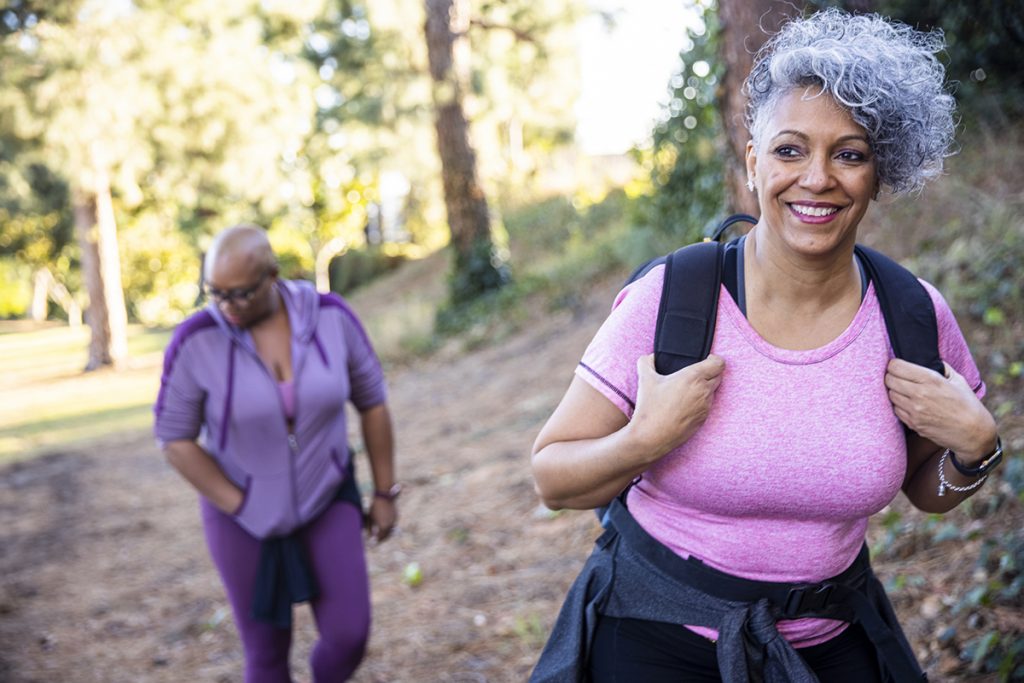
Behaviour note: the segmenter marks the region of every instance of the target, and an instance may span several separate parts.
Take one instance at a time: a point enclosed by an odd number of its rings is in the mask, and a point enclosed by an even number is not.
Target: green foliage
[[[542,648],[547,640],[549,628],[537,613],[530,613],[529,614],[516,616],[513,626],[513,631],[516,637],[520,639],[526,647],[535,650]]]
[[[942,0],[879,0],[876,11],[922,29],[940,28],[944,31],[947,42],[945,57],[949,76],[957,85],[956,98],[971,112],[971,102],[997,99],[1004,108],[1024,113],[1024,72],[1021,68],[1021,58],[1024,53],[1024,14],[1019,3],[996,0],[981,0],[969,3],[949,2]]]
[[[5,280],[16,273],[26,278],[18,289],[29,289],[34,269],[46,267],[59,282],[71,286],[75,281],[68,271],[74,264],[72,224],[69,210],[69,189],[65,180],[48,166],[38,138],[21,138],[0,135],[0,256],[12,257],[11,267],[4,267]],[[27,297],[4,298],[3,316],[22,315],[26,311]],[[11,101],[0,94],[0,121],[14,113],[6,106]]]
[[[980,546],[976,567],[960,576],[947,602],[946,628],[938,642],[958,654],[965,670],[998,675],[1002,681],[1024,679],[1024,669],[1020,668],[1024,639],[1021,629],[999,615],[1019,611],[1024,601],[1024,536],[1012,520],[1018,520],[1024,497],[1024,463],[1018,453],[1020,441],[1018,420],[1022,384],[1020,358],[1024,356],[1024,337],[1021,325],[1024,297],[1018,285],[1020,267],[1024,260],[1024,202],[1019,194],[1024,160],[1019,127],[1002,127],[996,118],[991,128],[972,131],[961,138],[962,152],[948,161],[948,173],[920,196],[891,203],[884,200],[874,210],[876,227],[862,237],[908,265],[913,271],[936,286],[954,310],[989,388],[986,400],[1000,424],[1007,453],[1004,462],[979,493],[945,516],[903,515],[892,509],[883,517],[871,550],[880,558],[905,558],[923,549],[941,546],[952,553]]]
[[[978,0],[970,3],[939,0],[877,0],[869,4],[872,11],[908,24],[920,30],[940,29],[944,34],[948,46],[940,58],[946,66],[947,72],[968,127],[1009,113],[1008,124],[1024,111],[1024,71],[1020,69],[1021,57],[1024,53],[1024,16],[1019,2],[1000,0]],[[811,0],[807,4],[808,11],[831,7],[847,8],[860,4],[842,0]]]
[[[1017,533],[1004,533],[985,540],[977,560],[975,576],[981,579],[957,601],[953,608],[954,613],[983,606],[990,609],[1000,605],[1017,610],[1024,600],[1024,537]],[[1024,633],[1008,631],[1002,633],[990,627],[979,636],[966,643],[960,654],[962,660],[969,661],[972,671],[998,673],[1003,681],[1024,679]]]
[[[212,232],[242,220],[266,226],[289,247],[281,260],[290,271],[310,276],[318,253],[339,236],[350,250],[360,247],[371,203],[379,202],[383,174],[402,173],[410,186],[405,228],[423,252],[441,248],[447,239],[434,144],[422,22],[408,20],[423,13],[421,0],[310,0],[300,3],[266,0],[105,3],[100,0],[16,1],[0,7],[0,160],[0,251],[24,263],[48,265],[58,281],[76,290],[77,245],[71,240],[71,190],[87,189],[96,164],[109,172],[119,233],[127,301],[132,317],[151,323],[173,321],[193,305],[198,260]],[[502,174],[522,181],[556,145],[569,141],[576,71],[567,34],[582,3],[545,2],[473,3],[472,62],[481,88],[472,101],[474,133],[485,183]],[[505,255],[499,246],[492,255],[476,255],[466,264],[468,280],[484,274],[483,286],[460,287],[460,297],[507,278],[507,267],[487,263]]]
[[[148,213],[137,217],[132,221],[121,221],[126,227],[121,230],[120,243],[122,254],[122,286],[133,295],[127,298],[128,312],[132,319],[150,326],[170,326],[179,322],[198,304],[200,293],[199,289],[201,260],[181,231],[166,230],[165,223]]]
[[[30,285],[31,279],[28,267],[8,257],[0,258],[0,319],[19,317],[24,315],[30,304],[32,294]]]
[[[667,119],[654,128],[652,149],[636,151],[637,158],[650,173],[651,191],[645,201],[638,203],[636,221],[675,236],[680,242],[695,241],[721,219],[725,198],[724,169],[723,161],[727,152],[724,134],[716,105],[717,89],[724,68],[716,53],[718,41],[717,15],[709,9],[704,12],[705,31],[698,33],[688,31],[689,44],[682,50],[680,68],[671,81],[672,93]]]
[[[500,289],[511,281],[511,273],[507,256],[499,245],[477,241],[466,255],[455,251],[452,268],[449,276],[450,308],[462,307],[476,299],[482,297]],[[439,321],[447,314],[443,310]]]
[[[0,35],[19,31],[26,27],[31,27],[41,21],[45,21],[57,23],[67,23],[72,21],[75,16],[80,10],[84,0],[10,0],[0,6]]]
[[[457,306],[443,306],[437,317],[436,332],[441,336],[461,335],[469,346],[487,341],[515,328],[529,317],[526,307],[541,301],[551,310],[576,309],[588,284],[607,276],[611,272],[628,270],[658,252],[657,238],[647,229],[634,227],[627,222],[627,214],[633,210],[633,202],[621,191],[614,191],[599,202],[580,208],[568,197],[556,196],[507,208],[504,219],[509,235],[510,249],[521,266],[515,280],[508,286]]]
[[[348,294],[378,277],[395,269],[406,260],[401,257],[388,255],[378,248],[369,248],[348,251],[332,261],[330,269],[331,273],[330,279],[332,290],[344,294]]]
[[[990,386],[1021,386],[1020,367],[1013,364],[1024,356],[1024,337],[1021,333],[1024,292],[1019,286],[1021,265],[1024,261],[1024,202],[1014,188],[1024,181],[1020,165],[1024,158],[1020,145],[1021,134],[1010,128],[990,134],[974,134],[964,137],[964,151],[949,162],[950,171],[940,187],[928,188],[922,198],[888,207],[880,230],[893,245],[888,251],[902,258],[913,271],[936,286],[964,322],[975,321],[984,335],[987,352],[978,359]]]
[[[305,27],[302,54],[316,69],[321,81],[318,102],[317,125],[322,130],[334,131],[341,125],[356,121],[373,125],[393,125],[400,109],[393,104],[401,101],[398,91],[411,85],[420,75],[406,67],[392,68],[398,65],[383,55],[402,51],[401,37],[395,32],[371,25],[370,9],[366,3],[339,0],[329,3],[325,11]],[[352,73],[359,73],[361,78],[351,78]]]
[[[39,162],[37,154],[30,152],[4,158],[0,163],[0,253],[14,255],[27,262],[37,264],[53,260],[72,239],[72,225],[65,210],[69,197],[67,184],[46,165]]]

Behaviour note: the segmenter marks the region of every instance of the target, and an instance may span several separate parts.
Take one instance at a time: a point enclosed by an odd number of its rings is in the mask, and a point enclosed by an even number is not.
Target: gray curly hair
[[[748,99],[747,122],[755,147],[759,147],[768,120],[779,98],[797,88],[817,85],[849,111],[853,119],[867,131],[871,148],[877,161],[877,180],[893,194],[919,191],[927,180],[942,173],[943,159],[952,154],[955,101],[945,86],[945,71],[935,55],[945,47],[942,31],[926,33],[876,15],[854,15],[832,8],[806,18],[793,20],[767,41],[755,57],[755,64],[744,85]]]

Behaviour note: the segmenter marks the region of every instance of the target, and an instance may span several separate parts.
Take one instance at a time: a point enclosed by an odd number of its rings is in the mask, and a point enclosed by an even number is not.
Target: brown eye
[[[845,150],[839,153],[838,158],[841,160],[851,162],[859,162],[867,160],[867,155],[861,152],[854,150]]]

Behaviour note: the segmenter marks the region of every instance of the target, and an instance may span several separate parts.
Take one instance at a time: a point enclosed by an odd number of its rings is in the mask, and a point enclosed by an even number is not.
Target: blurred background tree
[[[301,0],[188,0],[170,5],[149,0],[32,2],[16,0],[0,7],[0,146],[0,213],[0,287],[4,293],[2,315],[75,318],[84,306],[93,331],[89,368],[115,362],[124,354],[123,331],[126,320],[161,326],[179,321],[199,300],[200,257],[212,233],[237,221],[266,225],[287,275],[315,279],[321,289],[357,286],[403,259],[430,254],[453,241],[448,300],[455,307],[507,282],[510,270],[506,213],[546,192],[578,193],[572,204],[579,210],[601,196],[579,194],[586,181],[573,148],[580,65],[574,28],[587,9],[583,2],[461,0],[461,14],[418,0]],[[755,50],[784,16],[828,5],[885,12],[922,27],[943,26],[950,42],[947,58],[968,127],[1009,121],[1021,108],[1021,19],[1008,2],[982,1],[969,11],[958,4],[896,0],[791,3],[694,0],[702,20],[687,29],[667,105],[649,143],[632,152],[647,177],[627,189],[642,201],[623,204],[639,227],[626,241],[693,239],[729,210],[752,210],[749,194],[740,182],[743,144],[741,79]],[[433,85],[426,33],[428,8],[435,12],[459,66],[456,90]],[[438,146],[437,125],[448,95],[457,95],[462,124]],[[534,229],[564,235],[567,224],[554,216]],[[569,182],[550,180],[566,155]],[[460,147],[445,169],[439,150]],[[467,162],[456,174],[453,158]]]
[[[6,77],[0,87],[0,129],[5,177],[0,188],[0,205],[9,217],[0,228],[4,278],[12,294],[6,315],[24,315],[31,306],[31,273],[50,272],[48,290],[65,308],[83,305],[92,330],[89,369],[123,360],[125,323],[166,324],[179,320],[198,301],[199,260],[212,233],[242,220],[266,225],[289,276],[310,277],[326,288],[332,260],[353,249],[372,254],[368,276],[404,255],[420,256],[446,245],[450,234],[444,216],[441,169],[432,132],[433,104],[423,30],[424,6],[416,0],[384,0],[370,4],[350,1],[189,0],[171,5],[144,0],[35,3],[19,0],[0,7],[0,64]],[[565,38],[576,5],[550,1],[537,3],[471,3],[467,15],[468,32],[457,39],[472,50],[463,99],[475,144],[484,154],[476,195],[501,191],[504,180],[540,167],[539,156],[572,141],[572,67],[547,69],[547,54],[569,52],[544,43]],[[485,206],[487,249],[495,270],[481,281],[477,260],[458,257],[451,277],[453,301],[469,298],[508,279],[500,211]],[[566,94],[561,100],[542,96],[552,91]]]
[[[470,84],[469,63],[471,55],[468,33],[470,25],[470,3],[466,0],[426,0],[425,34],[431,78],[437,143],[442,169],[444,197],[455,253],[451,293],[453,304],[463,303],[504,285],[509,279],[508,267],[498,250],[492,235],[491,220],[487,199],[480,182],[475,151],[470,141],[470,134],[463,101]]]

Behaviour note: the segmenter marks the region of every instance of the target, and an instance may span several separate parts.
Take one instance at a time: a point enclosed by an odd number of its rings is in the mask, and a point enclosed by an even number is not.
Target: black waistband
[[[851,565],[840,574],[818,583],[791,583],[758,581],[735,576],[710,567],[698,559],[692,557],[684,559],[653,537],[639,524],[621,501],[617,498],[612,504],[609,511],[610,520],[625,542],[636,550],[660,571],[676,580],[717,598],[734,601],[751,602],[766,598],[780,610],[780,617],[793,618],[835,611],[843,602],[835,590],[836,585],[858,590],[863,585],[870,567],[868,550],[865,544]]]
[[[762,582],[734,576],[712,568],[695,558],[682,558],[643,529],[628,510],[621,496],[612,501],[607,514],[611,527],[608,531],[618,534],[622,541],[658,571],[676,581],[723,600],[754,603],[766,598],[779,618],[817,617],[838,619],[861,625],[878,651],[880,661],[894,681],[906,682],[927,680],[901,630],[881,586],[871,571],[868,551],[865,544],[851,565],[839,574],[816,584]]]

